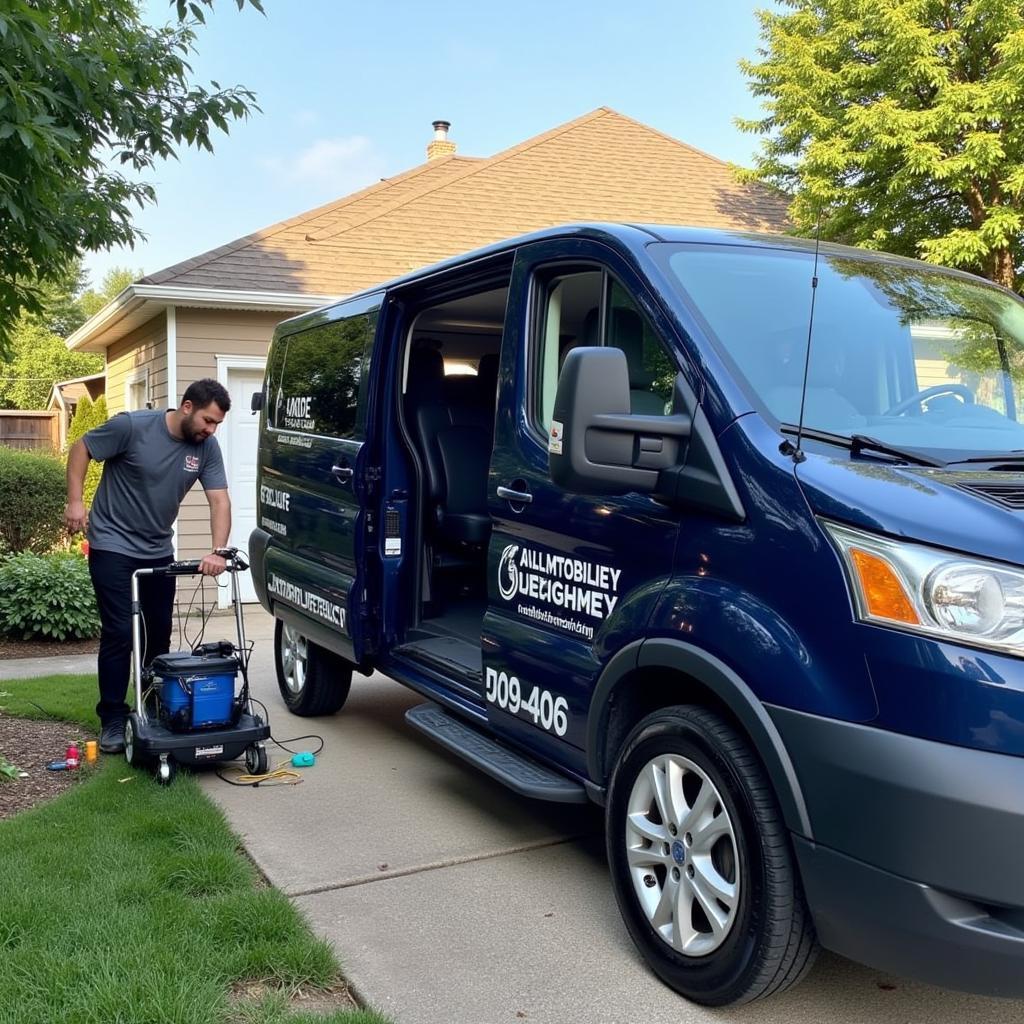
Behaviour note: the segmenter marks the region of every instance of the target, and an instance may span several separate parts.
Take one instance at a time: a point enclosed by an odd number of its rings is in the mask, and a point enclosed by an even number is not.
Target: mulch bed
[[[53,798],[77,782],[83,771],[49,771],[45,765],[51,761],[62,760],[69,744],[75,742],[84,763],[85,740],[97,738],[80,726],[59,721],[40,721],[0,715],[0,754],[9,762],[27,774],[27,778],[9,779],[0,776],[0,819],[8,818],[39,803]]]
[[[99,645],[98,639],[56,641],[48,640],[18,640],[0,637],[0,660],[74,655],[96,653]]]

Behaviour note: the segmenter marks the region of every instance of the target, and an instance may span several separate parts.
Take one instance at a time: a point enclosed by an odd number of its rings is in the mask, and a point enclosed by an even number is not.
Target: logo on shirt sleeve
[[[185,455],[184,468],[186,472],[198,472],[200,467],[200,459],[198,455]]]

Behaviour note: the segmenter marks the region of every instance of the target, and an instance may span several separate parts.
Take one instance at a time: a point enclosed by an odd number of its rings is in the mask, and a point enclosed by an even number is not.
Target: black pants
[[[126,699],[130,679],[132,635],[131,620],[131,577],[134,570],[166,565],[173,560],[171,556],[149,561],[118,553],[91,548],[88,557],[90,573],[97,600],[101,623],[101,633],[98,657],[99,702],[96,711],[102,723],[125,717],[129,710]],[[143,618],[143,665],[147,664],[155,657],[169,650],[175,589],[174,577],[140,577],[140,602]]]

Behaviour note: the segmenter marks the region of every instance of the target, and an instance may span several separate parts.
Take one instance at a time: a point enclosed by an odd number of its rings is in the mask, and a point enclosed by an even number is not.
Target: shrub
[[[93,638],[99,634],[100,625],[97,607],[86,560],[79,555],[68,553],[36,554],[29,551],[7,556],[0,561],[0,634],[22,639],[44,638],[58,640]]]
[[[105,423],[108,418],[106,399],[101,395],[94,404],[86,394],[79,399],[75,412],[68,429],[67,443],[69,448],[86,433],[95,427]],[[99,482],[103,467],[102,463],[90,461],[87,469],[83,491],[83,498],[87,508],[91,507]]]
[[[61,461],[56,456],[0,446],[0,540],[7,551],[16,553],[29,550],[41,553],[51,549],[61,536],[63,529],[63,513],[66,497],[65,473]]]

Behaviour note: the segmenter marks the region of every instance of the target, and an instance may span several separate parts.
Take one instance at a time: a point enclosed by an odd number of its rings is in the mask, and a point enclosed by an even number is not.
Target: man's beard
[[[191,415],[183,420],[181,425],[183,434],[186,441],[192,444],[197,444],[205,441],[205,437],[195,430],[193,423],[193,416]]]

